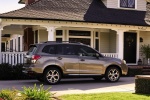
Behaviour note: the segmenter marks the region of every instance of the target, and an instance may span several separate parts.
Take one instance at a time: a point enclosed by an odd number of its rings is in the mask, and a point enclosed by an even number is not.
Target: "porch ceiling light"
[[[147,1],[146,10],[145,19],[144,19],[147,24],[150,25],[150,0],[145,0]]]

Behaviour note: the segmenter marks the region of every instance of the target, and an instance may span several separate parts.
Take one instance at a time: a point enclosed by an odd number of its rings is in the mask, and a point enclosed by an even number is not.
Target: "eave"
[[[19,2],[17,3],[24,4],[25,4],[25,0],[19,0]]]

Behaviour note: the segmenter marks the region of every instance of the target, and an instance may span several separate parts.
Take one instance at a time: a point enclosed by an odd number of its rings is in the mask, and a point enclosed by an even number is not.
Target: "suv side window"
[[[47,45],[43,48],[42,52],[50,54],[55,54],[56,48],[56,46],[54,45]]]
[[[62,55],[77,55],[74,45],[64,44],[62,45],[57,45],[57,54]]]
[[[80,56],[87,56],[92,57],[96,57],[96,54],[99,52],[97,52],[91,48],[89,47],[83,46],[79,46],[78,53]]]
[[[28,49],[27,55],[32,55],[37,49],[38,48],[34,45],[31,45],[29,51]]]

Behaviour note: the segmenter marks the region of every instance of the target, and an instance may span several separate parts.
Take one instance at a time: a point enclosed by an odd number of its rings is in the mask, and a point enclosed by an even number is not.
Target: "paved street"
[[[110,83],[105,81],[104,79],[98,82],[99,81],[95,81],[91,78],[79,79],[64,79],[59,83],[61,84],[53,85],[48,85],[44,83],[39,82],[36,80],[25,80],[9,81],[0,81],[0,89],[13,88],[11,87],[21,90],[23,86],[30,87],[34,86],[35,83],[38,87],[40,84],[44,84],[44,88],[47,89],[45,88],[51,87],[51,92],[56,93],[56,95],[70,94],[83,93],[92,93],[109,92],[134,92],[135,85],[134,81],[134,77],[121,77],[121,79],[116,83]]]

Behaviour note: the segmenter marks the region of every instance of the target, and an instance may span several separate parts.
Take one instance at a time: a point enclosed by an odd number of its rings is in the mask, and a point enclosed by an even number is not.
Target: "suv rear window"
[[[56,46],[54,45],[48,45],[44,47],[42,51],[42,52],[50,54],[55,54],[56,48]]]
[[[37,47],[35,45],[31,45],[27,53],[27,55],[32,55],[37,49]]]

